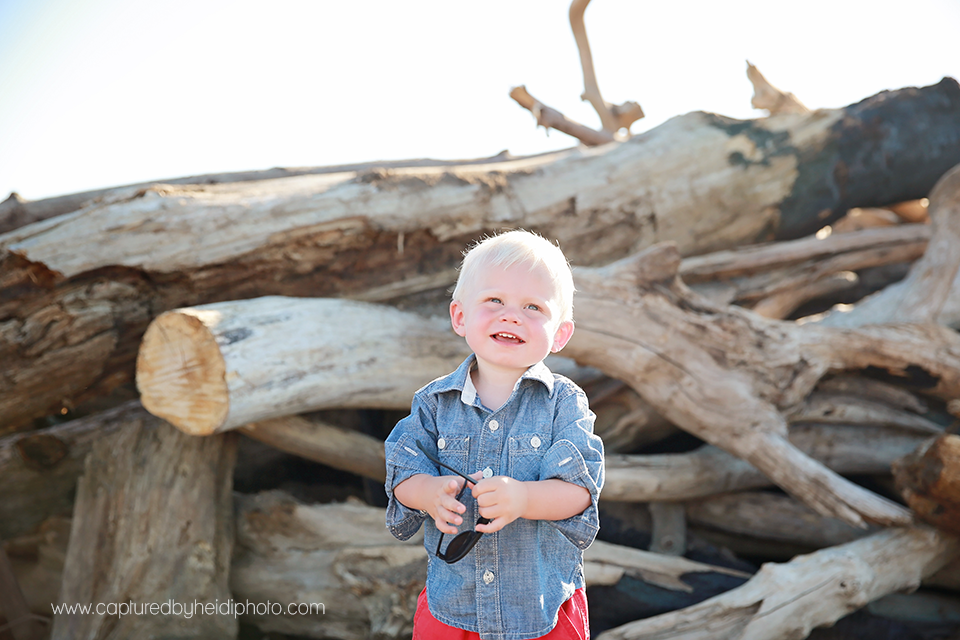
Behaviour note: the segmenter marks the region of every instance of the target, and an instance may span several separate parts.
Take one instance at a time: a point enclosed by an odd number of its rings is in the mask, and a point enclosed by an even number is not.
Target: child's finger
[[[451,479],[443,485],[443,489],[445,493],[455,496],[459,491],[462,485],[465,481],[457,479]]]
[[[445,499],[438,506],[440,511],[444,514],[444,517],[449,516],[447,521],[458,525],[463,521],[459,514],[463,514],[466,510],[465,505],[453,499]]]
[[[502,529],[508,523],[502,518],[494,518],[489,523],[483,524],[478,524],[474,527],[476,531],[484,533],[493,533]]]
[[[445,521],[441,518],[442,519],[435,519],[436,528],[443,533],[448,534],[455,535],[458,531],[457,527]]]

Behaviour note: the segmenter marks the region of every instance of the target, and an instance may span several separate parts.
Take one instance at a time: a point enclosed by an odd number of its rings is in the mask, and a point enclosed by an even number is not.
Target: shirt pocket
[[[524,481],[535,481],[540,479],[541,460],[550,447],[550,443],[546,435],[538,433],[527,433],[509,437],[509,476],[515,480]]]
[[[468,474],[467,466],[469,454],[469,448],[470,440],[469,436],[464,436],[449,434],[441,434],[436,443],[439,460],[460,472]],[[441,469],[441,475],[448,473]]]

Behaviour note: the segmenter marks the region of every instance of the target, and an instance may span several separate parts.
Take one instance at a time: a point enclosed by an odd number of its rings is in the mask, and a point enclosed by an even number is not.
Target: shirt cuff
[[[385,446],[386,472],[385,488],[388,499],[386,514],[386,527],[396,538],[402,541],[409,539],[418,531],[428,516],[427,512],[408,508],[399,501],[394,494],[393,489],[407,479],[417,474],[436,475],[436,468],[428,461],[424,464],[425,456],[411,447],[416,442],[405,434],[397,443],[387,442]]]
[[[602,484],[602,452],[596,462],[588,464],[583,455],[570,440],[561,440],[554,443],[541,462],[541,479],[557,479],[584,487],[590,492],[591,504],[581,513],[562,520],[550,521],[569,541],[582,550],[588,548],[594,540],[599,530],[599,516],[598,507],[599,489]]]

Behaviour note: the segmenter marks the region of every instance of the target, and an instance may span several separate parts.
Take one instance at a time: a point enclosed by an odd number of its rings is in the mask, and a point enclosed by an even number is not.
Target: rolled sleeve
[[[398,540],[406,540],[412,537],[419,529],[428,516],[425,512],[408,508],[399,501],[394,494],[394,488],[405,480],[417,474],[438,475],[438,469],[417,447],[418,442],[426,447],[436,449],[436,438],[432,419],[421,403],[415,397],[411,415],[398,423],[385,443],[386,475],[385,488],[388,499],[386,514],[386,527]]]
[[[560,430],[553,444],[541,460],[540,478],[544,480],[554,478],[584,487],[590,492],[591,504],[581,513],[566,519],[551,522],[568,540],[581,549],[586,549],[591,545],[599,530],[598,498],[604,482],[604,454],[602,440],[593,433],[594,414],[588,407],[585,395],[578,389],[569,399],[561,403],[557,418],[567,425]]]

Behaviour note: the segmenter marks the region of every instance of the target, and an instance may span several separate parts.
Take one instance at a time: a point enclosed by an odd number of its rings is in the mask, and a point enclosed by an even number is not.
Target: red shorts
[[[571,597],[560,606],[557,625],[548,633],[539,638],[553,640],[590,640],[587,600],[583,589],[577,589]],[[430,613],[427,601],[426,588],[419,595],[414,621],[413,640],[479,640],[479,634],[450,626],[439,621]]]

